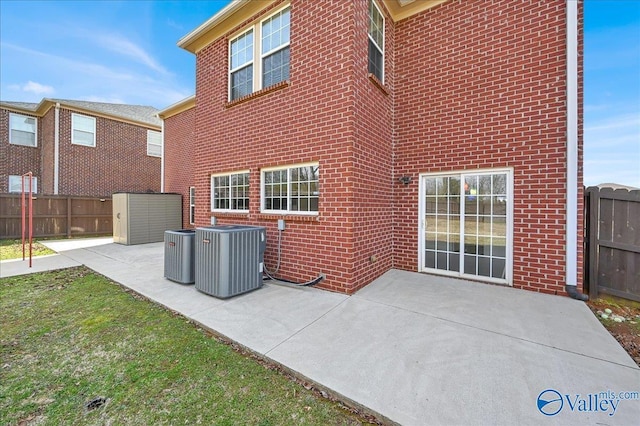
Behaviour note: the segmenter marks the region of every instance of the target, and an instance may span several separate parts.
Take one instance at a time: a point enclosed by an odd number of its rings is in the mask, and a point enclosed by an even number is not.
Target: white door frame
[[[488,169],[475,169],[457,170],[445,172],[431,173],[423,173],[419,174],[419,201],[417,235],[418,237],[418,271],[431,273],[441,275],[472,279],[494,283],[513,285],[513,212],[514,208],[513,195],[513,168],[492,168]],[[449,271],[427,268],[425,266],[425,215],[426,211],[425,198],[425,179],[442,176],[459,175],[463,180],[465,175],[489,174],[490,173],[506,173],[507,177],[507,198],[508,202],[507,211],[507,232],[505,280],[476,275],[466,274],[461,272]],[[461,207],[460,216],[464,215],[464,197],[461,197]],[[460,257],[463,258],[463,239],[461,239],[461,252]],[[464,238],[464,227],[461,222],[461,237]]]

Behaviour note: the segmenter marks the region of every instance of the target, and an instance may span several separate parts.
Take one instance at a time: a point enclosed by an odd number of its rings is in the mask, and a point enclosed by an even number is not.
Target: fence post
[[[598,187],[591,187],[586,190],[589,192],[589,275],[589,296],[592,301],[598,297],[598,263],[599,255],[598,234],[600,226],[599,222],[600,202],[600,192]]]
[[[72,206],[72,201],[70,196],[68,196],[67,199],[67,218],[66,222],[67,232],[67,238],[70,238],[72,233],[71,223],[72,217],[72,212],[71,214]]]

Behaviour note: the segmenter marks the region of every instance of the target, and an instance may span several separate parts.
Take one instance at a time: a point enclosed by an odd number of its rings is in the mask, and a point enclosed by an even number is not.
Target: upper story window
[[[384,82],[384,29],[385,23],[384,18],[380,10],[373,0],[369,0],[369,27],[368,36],[369,40],[368,53],[368,72],[377,77],[380,82]]]
[[[253,30],[250,30],[232,41],[230,45],[231,58],[230,59],[230,99],[233,100],[249,94],[253,92]]]
[[[300,165],[278,168],[266,169],[262,171],[262,211],[266,213],[278,213],[317,214],[319,197],[319,166],[316,162],[312,164]]]
[[[8,192],[13,193],[21,193],[22,191],[23,176],[9,175],[9,181]],[[32,177],[32,192],[37,194],[37,185],[38,177]],[[29,185],[28,178],[24,178],[25,186],[25,191],[29,192]]]
[[[162,156],[162,136],[161,132],[149,130],[147,130],[147,156],[160,157]]]
[[[37,146],[37,122],[36,118],[22,115],[14,113],[10,113],[9,118],[10,123],[9,142],[11,144],[35,147]]]
[[[96,143],[96,118],[73,113],[72,114],[72,144],[82,145],[86,146],[95,147]]]
[[[248,212],[249,208],[249,171],[230,173],[212,175],[211,180],[211,207],[212,211],[243,212]]]
[[[270,16],[230,41],[229,80],[229,99],[234,100],[275,84],[289,79],[290,51],[289,47],[290,35],[290,7],[286,7]]]

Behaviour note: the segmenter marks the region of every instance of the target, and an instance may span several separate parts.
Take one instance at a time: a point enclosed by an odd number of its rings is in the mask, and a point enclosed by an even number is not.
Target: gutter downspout
[[[578,26],[578,0],[566,0],[567,9],[566,27],[567,37],[567,177],[566,182],[567,186],[566,203],[566,284],[565,289],[569,296],[575,299],[584,301],[588,300],[588,296],[577,292],[577,208],[578,202],[577,197],[578,175]]]
[[[54,195],[59,195],[59,117],[60,103],[56,103],[55,107],[54,120],[54,176],[53,189]]]
[[[164,119],[162,119],[159,115],[155,115],[162,120],[161,129],[161,181],[161,185],[160,192],[163,193],[165,192],[165,178],[164,174],[165,168],[165,150],[164,145],[165,147],[164,134]]]

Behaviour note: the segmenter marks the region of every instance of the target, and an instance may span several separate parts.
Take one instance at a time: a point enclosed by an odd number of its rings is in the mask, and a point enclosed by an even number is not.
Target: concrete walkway
[[[618,400],[603,393],[640,392],[640,370],[621,347],[600,324],[584,303],[567,298],[402,271],[391,270],[355,295],[349,297],[312,288],[291,288],[268,283],[259,290],[227,300],[220,300],[163,278],[163,243],[129,246],[109,244],[80,248],[48,245],[55,247],[68,262],[85,265],[219,333],[307,378],[329,392],[372,410],[385,419],[407,425],[448,424],[573,424],[638,425],[640,417],[640,400]],[[542,414],[537,404],[540,394],[549,389],[539,398],[552,402],[541,409],[548,413],[559,411],[554,417]]]

